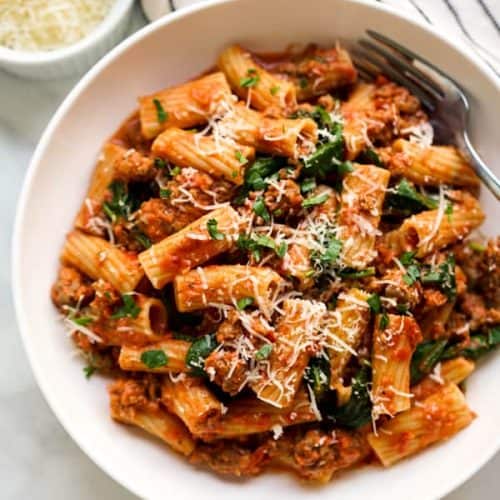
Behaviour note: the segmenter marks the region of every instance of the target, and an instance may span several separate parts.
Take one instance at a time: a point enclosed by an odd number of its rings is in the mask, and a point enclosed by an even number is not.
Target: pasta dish
[[[415,95],[381,75],[371,82],[360,79],[347,51],[340,44],[328,49],[313,45],[283,53],[255,54],[235,44],[222,51],[214,69],[191,81],[139,97],[139,107],[103,146],[84,200],[62,248],[60,269],[51,296],[78,350],[86,358],[85,376],[97,372],[109,378],[110,413],[114,420],[144,429],[196,464],[226,475],[251,476],[273,467],[287,468],[306,481],[326,483],[336,472],[372,461],[388,466],[467,427],[475,417],[465,400],[465,382],[479,359],[500,343],[499,242],[470,235],[485,219],[478,201],[479,179],[456,147],[435,142],[431,122]]]

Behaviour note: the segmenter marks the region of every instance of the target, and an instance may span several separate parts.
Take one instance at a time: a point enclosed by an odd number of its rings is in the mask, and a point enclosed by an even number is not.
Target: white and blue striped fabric
[[[394,7],[398,10],[404,9],[413,16],[419,18],[446,33],[464,45],[478,57],[500,78],[500,0],[371,0]],[[168,0],[172,11],[188,5],[205,0]]]

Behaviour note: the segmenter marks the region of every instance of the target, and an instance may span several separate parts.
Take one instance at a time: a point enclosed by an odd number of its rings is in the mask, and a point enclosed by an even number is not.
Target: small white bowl
[[[116,0],[106,17],[95,28],[92,32],[76,43],[66,47],[50,51],[27,51],[13,50],[0,46],[0,67],[12,73],[25,77],[45,80],[68,76],[83,72],[90,67],[119,42],[123,38],[130,21],[134,0]]]

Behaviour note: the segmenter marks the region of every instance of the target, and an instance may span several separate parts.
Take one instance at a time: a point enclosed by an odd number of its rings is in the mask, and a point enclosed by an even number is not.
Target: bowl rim
[[[10,49],[0,45],[0,62],[11,63],[24,66],[37,65],[49,63],[53,63],[76,56],[101,43],[108,35],[112,31],[116,28],[128,14],[129,10],[133,7],[134,0],[115,0],[105,17],[86,35],[81,39],[71,45],[48,51],[31,51],[14,49]]]
[[[62,117],[68,112],[82,91],[86,89],[107,65],[119,57],[131,46],[139,42],[150,33],[162,29],[178,20],[203,10],[208,10],[218,5],[237,2],[242,0],[207,0],[172,12],[142,28],[121,42],[109,52],[94,66],[90,69],[72,89],[60,105],[46,127],[36,147],[25,175],[20,195],[17,203],[11,250],[12,254],[12,290],[17,321],[23,345],[37,384],[54,415],[71,438],[88,457],[105,473],[120,485],[141,498],[141,493],[132,479],[112,468],[94,452],[89,443],[73,430],[73,426],[60,409],[61,404],[51,393],[50,388],[44,379],[42,366],[38,363],[36,353],[30,342],[30,332],[29,313],[25,310],[21,297],[21,278],[22,256],[21,252],[22,234],[29,195],[33,186],[35,174],[49,144],[54,131]],[[396,11],[393,6],[369,0],[339,0],[343,2],[358,4],[370,9],[382,11],[399,18],[440,39],[443,43],[463,56],[500,92],[500,81],[489,67],[466,47],[446,34],[439,32],[437,28],[413,17],[405,11]],[[429,498],[441,498],[456,489],[475,474],[500,450],[500,433],[496,439],[492,439],[489,447],[483,451],[483,455],[472,466],[464,468],[463,472],[452,477],[446,481],[442,481],[439,491],[434,491],[435,496]]]

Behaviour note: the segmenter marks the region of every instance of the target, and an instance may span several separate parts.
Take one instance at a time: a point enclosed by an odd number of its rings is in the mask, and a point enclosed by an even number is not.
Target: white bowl
[[[438,33],[378,4],[340,0],[270,0],[262,2],[235,0],[194,6],[163,19],[135,34],[108,55],[87,74],[66,99],[47,128],[33,158],[19,204],[13,248],[15,304],[23,338],[35,376],[53,411],[69,433],[86,453],[111,476],[141,497],[186,499],[201,498],[205,500],[273,499],[278,495],[295,499],[315,498],[422,500],[441,497],[477,471],[499,448],[500,398],[496,397],[496,381],[500,373],[500,356],[490,356],[468,382],[467,400],[479,417],[469,427],[452,439],[388,469],[372,466],[343,474],[323,488],[305,488],[287,474],[268,473],[244,483],[226,480],[192,466],[162,445],[127,427],[115,423],[109,418],[105,379],[95,377],[88,382],[83,376],[81,363],[71,355],[72,348],[49,298],[50,287],[56,275],[59,252],[86,190],[90,174],[102,143],[136,105],[136,97],[195,76],[213,64],[219,51],[229,43],[237,41],[256,50],[280,49],[292,42],[332,43],[336,38],[357,39],[368,27],[384,33],[421,53],[461,82],[472,97],[471,136],[486,161],[499,173],[498,118],[500,114],[499,86],[483,67]],[[483,205],[489,216],[485,232],[494,233],[498,205],[484,192]]]
[[[134,3],[134,0],[116,0],[106,17],[86,36],[76,43],[66,47],[50,51],[28,51],[12,50],[0,45],[0,66],[10,72],[25,77],[44,80],[64,77],[83,72],[113,48],[118,42],[122,40],[128,27]]]

